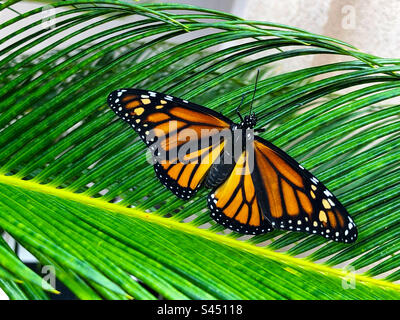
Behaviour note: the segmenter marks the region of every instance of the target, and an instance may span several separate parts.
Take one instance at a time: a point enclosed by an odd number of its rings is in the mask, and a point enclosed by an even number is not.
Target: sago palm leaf
[[[11,17],[1,25],[0,52],[0,228],[12,236],[44,265],[54,266],[58,278],[78,297],[84,299],[154,299],[160,297],[176,299],[391,299],[400,297],[399,278],[400,223],[398,219],[400,198],[399,149],[400,107],[389,100],[400,95],[400,60],[380,58],[362,53],[346,43],[283,25],[243,20],[229,14],[179,4],[135,4],[119,1],[64,1],[51,3],[55,16],[44,21],[42,8],[18,13],[18,3],[10,0],[1,6],[1,12]],[[359,229],[359,240],[350,246],[301,233],[276,231],[267,234],[250,237],[225,230],[210,219],[203,190],[191,201],[178,200],[159,183],[146,159],[145,147],[134,132],[114,115],[106,104],[107,95],[116,88],[129,87],[160,91],[202,104],[236,120],[235,109],[242,95],[247,93],[245,106],[250,102],[256,68],[262,70],[254,105],[260,124],[267,129],[263,136],[286,151],[323,181],[338,197],[352,215]],[[53,288],[23,264],[5,242],[0,241],[0,286],[11,299],[46,299]],[[285,63],[286,59],[321,54],[343,55],[348,61],[306,68],[279,74],[272,66],[274,62]]]

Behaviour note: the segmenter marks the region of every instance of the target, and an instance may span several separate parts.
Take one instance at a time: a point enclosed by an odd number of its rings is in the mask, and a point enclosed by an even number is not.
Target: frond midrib
[[[302,258],[296,258],[290,255],[274,251],[265,247],[259,247],[243,241],[239,241],[225,236],[217,234],[206,229],[201,229],[194,226],[189,223],[182,223],[172,219],[165,218],[155,214],[151,214],[132,208],[125,207],[119,204],[112,203],[105,201],[100,198],[93,198],[86,195],[72,192],[67,189],[60,189],[55,187],[50,184],[45,185],[29,180],[23,180],[13,176],[7,176],[1,173],[0,178],[0,183],[17,187],[27,190],[55,196],[62,199],[75,201],[82,204],[91,206],[108,211],[134,217],[142,220],[160,225],[206,239],[260,256],[286,263],[290,265],[296,265],[312,271],[326,274],[333,277],[342,278],[348,276],[348,272],[344,270],[317,263],[312,262]],[[354,274],[355,279],[365,284],[394,289],[400,293],[400,285],[381,279],[377,279],[360,274]]]

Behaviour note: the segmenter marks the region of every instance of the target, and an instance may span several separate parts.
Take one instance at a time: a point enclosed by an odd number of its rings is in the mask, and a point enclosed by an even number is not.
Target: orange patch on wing
[[[172,121],[168,121],[170,122],[165,122],[161,124],[160,124],[153,128],[154,132],[156,135],[157,136],[164,136],[170,133],[172,133],[183,127],[185,124],[184,122]]]
[[[339,223],[342,228],[344,225],[344,220],[339,210],[337,209],[335,209],[336,216]]]
[[[176,180],[183,166],[183,164],[181,163],[176,163],[178,164],[174,164],[174,166],[170,169],[168,170],[168,174],[172,179]]]
[[[154,123],[159,122],[170,119],[170,118],[167,114],[159,112],[157,112],[149,115],[146,120]]]
[[[187,164],[184,169],[184,170],[181,175],[179,179],[178,184],[183,187],[188,187],[189,180],[192,172],[195,166],[194,164]]]
[[[266,146],[256,141],[255,140],[255,144],[258,150],[271,161],[275,168],[289,180],[298,187],[303,188],[304,186],[302,177],[283,159],[274,151]]]
[[[153,128],[152,130],[157,137],[161,138],[159,141],[159,145],[165,150],[169,150],[173,149],[182,144],[186,142],[187,141],[183,141],[179,140],[179,137],[178,133],[176,133],[178,129],[182,128],[182,127],[186,124],[182,122],[173,121],[169,122],[166,122],[157,126],[157,127]],[[169,134],[168,138],[165,136]]]
[[[160,146],[165,150],[170,150],[190,141],[196,141],[199,136],[196,131],[189,128],[183,129],[178,132],[176,131],[187,125],[183,122],[173,120],[175,121],[166,122],[157,126],[157,127],[152,130],[156,130],[155,133],[158,136],[163,136],[167,134],[172,134],[167,138],[166,138],[160,142]],[[177,132],[174,134],[170,133]]]
[[[124,102],[131,100],[136,99],[139,97],[135,95],[127,95],[123,97],[122,100]]]
[[[170,109],[170,113],[173,115],[189,122],[199,122],[207,124],[210,126],[217,127],[224,127],[228,128],[230,126],[226,122],[221,120],[214,116],[195,111],[179,107],[172,107],[174,108]]]
[[[225,215],[232,218],[236,213],[239,207],[243,200],[241,192],[238,192],[233,200],[229,205],[228,207],[223,210],[225,211],[223,211]],[[219,205],[219,201],[218,200],[217,205]],[[231,195],[232,194],[229,194],[229,198]]]
[[[310,219],[313,211],[313,208],[311,202],[307,196],[302,192],[297,190],[297,194],[299,198],[301,205],[304,210],[310,217]]]
[[[131,102],[126,105],[126,109],[129,109],[134,108],[141,105],[141,102],[139,100],[135,100]]]
[[[260,216],[258,206],[256,199],[255,199],[252,205],[251,215],[249,223],[249,225],[254,226],[260,226]]]
[[[231,196],[231,194],[227,192],[224,192],[224,190],[223,186],[219,188],[218,188],[216,192],[215,191],[215,196],[217,199],[217,206],[221,208],[224,207],[230,198]]]
[[[201,139],[202,138],[201,133],[201,129],[194,127],[191,126],[191,127],[183,129],[178,133],[178,140],[181,141],[187,142],[192,141],[196,141]]]
[[[212,146],[210,146],[203,149],[197,150],[188,154],[186,154],[183,158],[184,161],[189,161],[195,159],[199,159],[199,157],[205,153],[207,151],[209,151]]]
[[[277,174],[269,163],[263,156],[263,155],[258,152],[256,154],[256,160],[262,176],[262,181],[267,192],[267,196],[272,217],[277,218],[282,217],[283,211],[282,204],[279,187],[279,182]]]
[[[218,206],[221,207],[225,206],[231,195],[231,190],[234,190],[239,183],[240,183],[241,175],[239,174],[235,174],[235,170],[234,170],[226,181],[216,190],[215,195],[219,200],[218,201]],[[240,161],[240,158],[244,157],[244,152],[239,159]]]
[[[248,153],[246,157],[246,162],[244,170],[244,187],[247,201],[250,202],[250,201],[253,197],[255,193],[255,189],[254,184],[252,179],[248,162]]]
[[[333,227],[331,228],[336,228],[337,224],[337,223],[334,213],[330,210],[328,210],[327,213],[330,225]]]
[[[281,179],[282,189],[284,199],[287,212],[290,216],[295,216],[299,214],[299,208],[295,194],[293,188],[285,181]]]
[[[243,205],[239,212],[235,218],[237,221],[243,224],[246,224],[248,219],[249,211],[248,205],[247,204],[243,204]]]

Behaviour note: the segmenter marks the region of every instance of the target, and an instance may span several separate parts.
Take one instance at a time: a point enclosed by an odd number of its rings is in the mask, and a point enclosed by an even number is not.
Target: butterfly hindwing
[[[211,217],[218,223],[234,231],[245,234],[259,234],[266,233],[272,230],[272,227],[261,211],[258,203],[257,188],[249,161],[249,151],[244,151],[238,159],[231,173],[225,182],[212,191],[208,196],[208,205],[211,211]]]
[[[256,174],[260,177],[258,191],[261,210],[274,228],[295,231],[300,231],[320,235],[339,242],[354,242],[357,237],[357,230],[355,224],[346,210],[334,195],[315,177],[284,152],[264,139],[256,137],[254,143]]]
[[[150,149],[154,158],[154,168],[157,176],[164,185],[180,198],[189,199],[196,193],[213,162],[219,155],[223,148],[223,141],[214,138],[223,130],[229,130],[232,123],[229,119],[209,109],[189,102],[185,100],[160,93],[135,89],[121,89],[113,92],[109,95],[108,102],[110,106],[117,115],[130,124]]]
[[[177,197],[184,199],[189,199],[196,193],[211,166],[223,150],[224,143],[216,143],[202,149],[199,146],[199,149],[191,159],[191,162],[186,163],[182,162],[164,161],[157,162],[153,165],[157,176],[163,184],[173,192]]]

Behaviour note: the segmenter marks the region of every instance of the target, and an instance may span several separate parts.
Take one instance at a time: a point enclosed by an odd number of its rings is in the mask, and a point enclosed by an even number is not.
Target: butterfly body
[[[155,160],[154,167],[156,175],[162,183],[178,197],[185,200],[191,199],[202,185],[212,189],[207,198],[207,202],[213,219],[218,223],[234,231],[245,234],[261,234],[277,229],[305,232],[318,235],[340,242],[354,242],[357,237],[357,229],[348,212],[332,193],[313,175],[280,149],[269,142],[254,134],[257,121],[257,116],[253,113],[240,119],[240,123],[235,123],[220,113],[185,100],[160,93],[136,89],[120,89],[111,93],[108,98],[108,103],[113,111],[136,131],[152,152]]]
[[[235,166],[239,155],[245,150],[246,146],[246,141],[249,140],[249,133],[251,138],[254,136],[247,130],[255,128],[256,122],[256,118],[255,113],[249,116],[245,116],[242,122],[238,124],[234,123],[230,125],[230,136],[233,138],[224,142],[231,145],[228,149],[225,144],[224,152],[221,154],[218,162],[212,164],[208,173],[205,179],[205,183],[204,184],[206,188],[213,188],[217,187],[223,183],[228,178]],[[238,155],[235,156],[232,150],[234,150],[239,146],[240,151]]]
[[[232,161],[226,161],[229,163],[224,163],[222,159],[220,163],[212,165],[205,179],[205,184],[204,182],[205,187],[210,189],[213,188],[217,187],[223,183],[229,176],[234,168],[235,165],[232,157]]]

